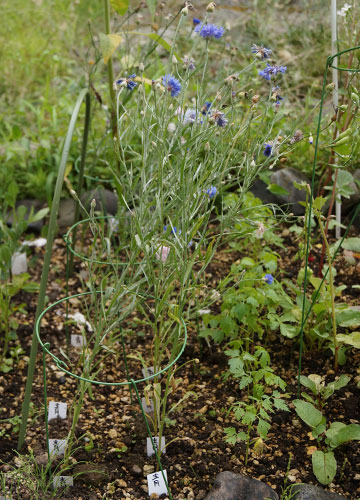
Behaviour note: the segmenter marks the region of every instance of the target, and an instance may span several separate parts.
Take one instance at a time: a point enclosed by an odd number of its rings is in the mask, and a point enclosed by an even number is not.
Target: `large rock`
[[[217,475],[213,488],[203,500],[263,500],[267,499],[272,500],[278,500],[278,495],[269,486],[262,482],[242,475],[226,471],[227,472],[222,472]]]
[[[310,484],[297,484],[292,487],[291,492],[293,500],[347,500],[343,496],[330,492],[326,491],[319,487],[314,486]]]
[[[264,204],[278,204],[278,200],[275,195],[270,192],[267,188],[267,184],[263,181],[259,179],[256,179],[250,188],[250,192],[256,197],[260,199]]]
[[[118,199],[117,195],[113,192],[105,189],[101,187],[102,188],[97,188],[91,191],[84,192],[81,196],[81,201],[84,206],[89,213],[90,209],[91,200],[95,199],[96,203],[95,208],[96,211],[100,211],[107,215],[114,215],[117,213],[118,203]]]
[[[305,215],[305,207],[298,202],[304,202],[306,199],[306,194],[305,190],[299,190],[294,186],[294,182],[300,183],[304,181],[310,183],[309,179],[302,173],[291,167],[288,167],[277,171],[272,174],[270,180],[271,184],[276,184],[288,191],[289,195],[275,195],[279,205],[289,205],[290,211],[296,215]]]

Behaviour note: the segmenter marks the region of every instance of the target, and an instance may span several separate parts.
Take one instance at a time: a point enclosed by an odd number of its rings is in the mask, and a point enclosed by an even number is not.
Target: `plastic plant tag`
[[[68,486],[72,486],[74,485],[73,478],[72,476],[55,476],[53,479],[53,488],[59,488]]]
[[[67,439],[49,439],[49,443],[50,455],[57,456],[62,456],[64,455],[67,443]]]
[[[81,335],[75,334],[71,334],[71,338],[70,341],[72,346],[75,347],[79,347],[86,346],[86,338]]]
[[[17,275],[28,272],[27,271],[27,258],[26,253],[15,252],[13,256],[12,257],[12,267],[11,269],[12,275]]]
[[[150,437],[147,437],[147,456],[149,457],[155,454],[153,447],[152,442]],[[163,435],[161,438],[161,447],[160,449],[162,453],[166,453],[165,442],[165,438]],[[158,436],[154,436],[153,439],[155,446],[158,451],[159,448],[159,438]]]
[[[151,474],[147,475],[148,487],[148,492],[150,497],[153,493],[159,496],[167,493],[167,488],[164,479],[163,474],[160,472],[156,472]],[[163,472],[167,482],[167,473],[165,469]]]
[[[142,373],[144,378],[154,375],[154,367],[152,366],[150,367],[142,368]]]
[[[79,312],[75,312],[74,314],[69,314],[68,317],[73,319],[77,324],[78,325],[85,325],[88,331],[91,332],[93,331],[91,324],[88,322],[83,314]]]
[[[154,407],[153,402],[150,398],[149,403],[151,404],[147,404],[146,398],[144,396],[141,401],[142,402],[142,406],[145,413],[153,413],[154,411]]]
[[[47,239],[43,238],[39,238],[32,241],[27,240],[22,243],[23,246],[36,247],[42,247],[46,245],[47,241]]]
[[[50,401],[49,405],[48,414],[48,421],[59,418],[62,419],[66,419],[67,413],[67,403]]]

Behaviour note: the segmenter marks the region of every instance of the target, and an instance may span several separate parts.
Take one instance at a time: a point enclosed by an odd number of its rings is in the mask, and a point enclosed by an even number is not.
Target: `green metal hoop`
[[[112,386],[128,386],[145,382],[154,378],[164,373],[172,367],[179,359],[183,353],[187,342],[187,330],[185,322],[182,317],[178,318],[184,330],[184,339],[180,350],[175,359],[164,368],[154,374],[144,378],[132,381],[132,380],[124,382],[105,382],[92,379],[88,379],[75,374],[68,370],[67,364],[50,351],[50,344],[47,342],[43,342],[40,335],[41,322],[46,313],[58,305],[71,299],[97,294],[105,293],[102,291],[97,291],[93,292],[85,292],[63,298],[47,307],[40,315],[36,321],[35,328],[37,339],[43,350],[46,353],[54,360],[59,369],[74,378],[86,382],[97,385]],[[137,294],[144,298],[151,298],[156,300],[160,300],[153,296],[145,294]],[[170,305],[169,303],[165,302],[165,305]]]

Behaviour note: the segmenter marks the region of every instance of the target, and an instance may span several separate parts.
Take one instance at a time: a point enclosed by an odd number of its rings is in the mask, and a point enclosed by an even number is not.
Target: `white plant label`
[[[49,441],[50,455],[59,456],[63,456],[65,453],[65,451],[67,443],[67,439],[49,439]]]
[[[151,367],[143,368],[142,369],[142,373],[144,378],[154,375],[154,368],[152,365]]]
[[[150,437],[147,437],[147,456],[149,457],[155,454],[153,447],[152,442]],[[162,453],[166,453],[165,442],[165,438],[166,437],[162,436],[161,441],[161,447],[160,449]],[[159,449],[159,438],[158,436],[154,436],[153,438],[154,444],[157,450]]]
[[[167,493],[167,490],[164,478],[161,472],[156,472],[151,474],[147,475],[148,487],[149,497],[153,494],[157,494],[159,496]],[[165,469],[164,471],[163,471],[167,482],[167,473]]]
[[[11,269],[12,275],[17,275],[28,272],[27,271],[27,258],[26,253],[15,252],[12,257],[12,267]]]
[[[151,404],[147,404],[146,397],[142,398],[142,406],[145,413],[153,413],[154,411],[154,407],[153,402],[150,398],[149,403]]]
[[[88,322],[83,314],[79,312],[75,312],[74,314],[69,314],[68,317],[72,319],[76,322],[78,326],[81,325],[85,325],[88,331],[91,332],[93,331],[91,324]]]
[[[67,403],[50,401],[49,405],[48,414],[48,421],[59,418],[62,419],[66,419],[67,413]]]
[[[82,335],[72,334],[71,335],[71,345],[74,347],[79,347],[86,346],[86,340]]]
[[[73,478],[72,476],[55,476],[53,479],[53,488],[59,488],[68,486],[72,486],[74,485]]]
[[[42,247],[46,245],[47,241],[47,239],[43,238],[38,238],[38,239],[31,241],[27,240],[22,243],[23,246],[36,247]],[[0,498],[1,500],[1,496]]]

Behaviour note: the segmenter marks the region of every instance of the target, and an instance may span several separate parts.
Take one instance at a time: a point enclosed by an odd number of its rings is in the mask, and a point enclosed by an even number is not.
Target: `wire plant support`
[[[306,231],[307,237],[305,255],[305,264],[303,288],[302,314],[300,327],[299,342],[298,387],[298,398],[300,395],[300,380],[302,365],[303,346],[304,328],[310,313],[320,293],[321,288],[329,272],[329,268],[334,261],[349,231],[352,224],[360,210],[360,203],[358,204],[354,213],[333,255],[332,260],[322,278],[320,285],[316,290],[309,308],[306,311],[306,294],[308,283],[308,261],[310,249],[311,218],[312,214],[315,177],[315,171],[317,163],[318,152],[321,127],[321,122],[325,97],[326,96],[327,78],[328,72],[330,68],[341,72],[360,73],[360,68],[348,68],[338,65],[339,58],[343,55],[360,49],[360,45],[344,50],[332,55],[327,58],[324,74],[320,104],[317,126],[313,161],[308,215],[305,221]],[[335,356],[338,347],[335,344]]]
[[[43,364],[43,381],[45,413],[45,424],[48,459],[49,465],[51,458],[49,440],[49,432],[47,402],[48,398],[47,391],[46,356],[50,356],[54,361],[58,368],[69,376],[83,383],[99,386],[124,387],[129,387],[130,391],[134,390],[146,428],[149,437],[152,445],[158,466],[162,474],[169,496],[170,500],[173,500],[160,458],[156,444],[153,437],[138,389],[138,384],[145,383],[151,380],[155,380],[161,375],[167,372],[175,365],[183,353],[187,342],[187,330],[186,325],[182,317],[178,317],[179,330],[183,331],[183,339],[179,341],[178,352],[175,349],[176,340],[179,340],[180,334],[174,342],[171,350],[172,355],[167,365],[152,375],[138,379],[131,378],[128,370],[126,353],[124,344],[123,342],[124,353],[124,361],[127,380],[122,382],[110,382],[95,380],[94,378],[82,376],[72,372],[69,368],[67,363],[51,352],[50,344],[42,339],[40,334],[41,322],[45,315],[56,307],[71,300],[105,293],[102,291],[86,292],[63,298],[46,308],[39,316],[36,322],[35,329],[37,340],[41,347],[43,352],[42,360]],[[147,294],[140,293],[136,295],[142,299],[148,299],[161,300]],[[69,452],[71,452],[72,439],[70,439]]]

